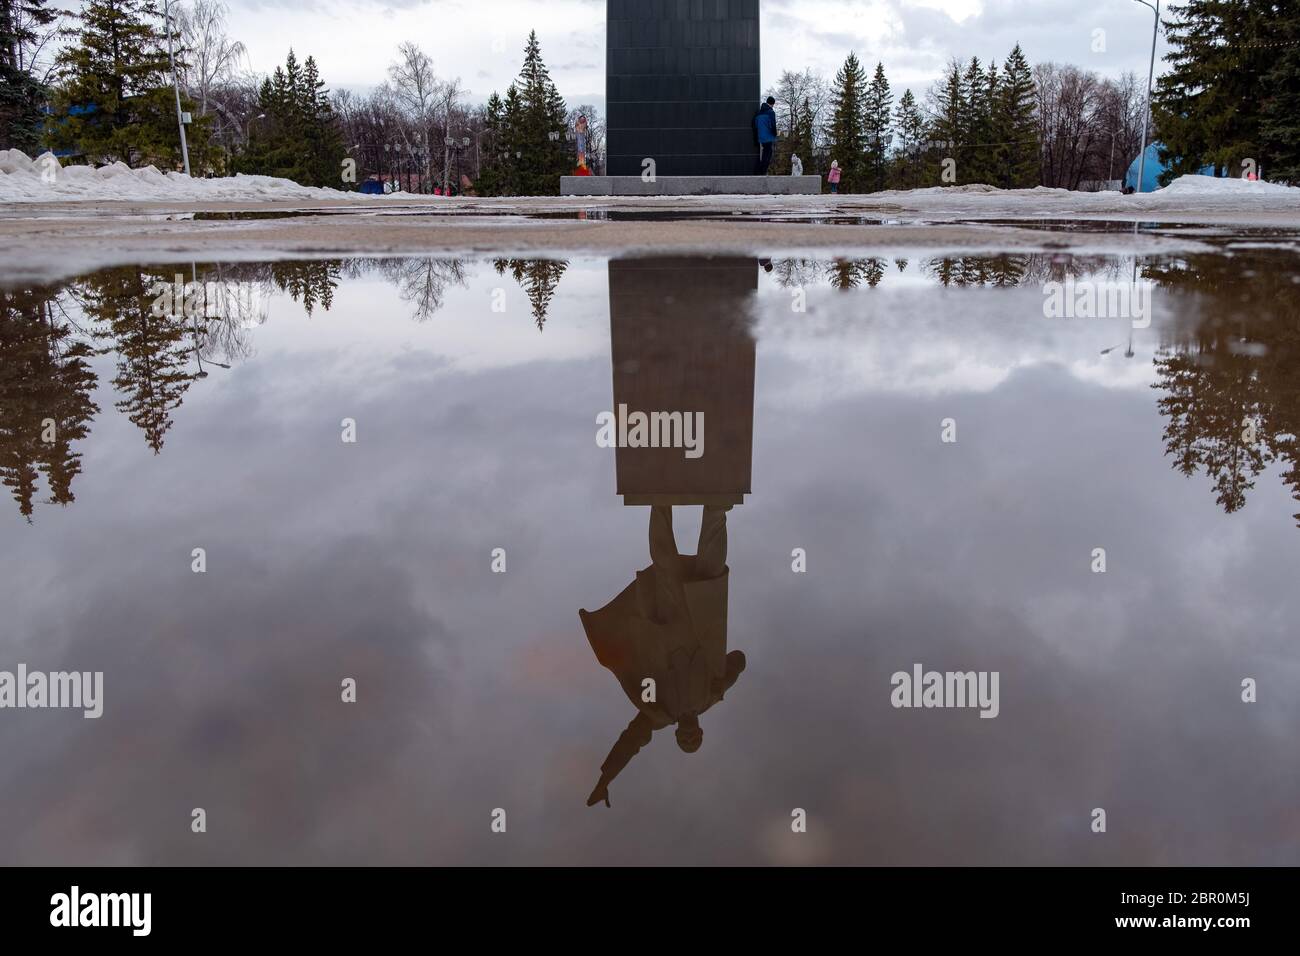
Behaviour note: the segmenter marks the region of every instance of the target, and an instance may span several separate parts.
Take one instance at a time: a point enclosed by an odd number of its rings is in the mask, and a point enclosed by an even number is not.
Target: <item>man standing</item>
[[[767,175],[773,158],[774,146],[777,140],[777,120],[774,108],[776,101],[774,97],[768,97],[756,115],[754,120],[760,152],[755,175]]]

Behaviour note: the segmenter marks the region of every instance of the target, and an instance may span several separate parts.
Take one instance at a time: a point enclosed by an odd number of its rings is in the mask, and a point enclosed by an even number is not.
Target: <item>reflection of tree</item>
[[[382,260],[379,265],[380,271],[390,281],[395,283],[403,301],[414,304],[415,310],[412,317],[417,323],[427,321],[443,307],[446,289],[451,285],[465,287],[467,276],[466,261],[457,259],[410,258],[406,259]]]
[[[115,406],[144,431],[148,445],[157,455],[172,424],[171,412],[180,405],[194,376],[187,368],[193,349],[193,331],[184,316],[155,316],[152,311],[155,283],[172,281],[170,275],[146,273],[134,266],[101,272],[84,281],[82,306],[88,317],[99,322],[101,333],[112,339],[106,350],[117,352],[117,372],[112,384],[124,396]]]
[[[1292,264],[1278,261],[1245,278],[1238,262],[1223,256],[1203,256],[1184,261],[1155,263],[1143,271],[1163,289],[1191,292],[1180,312],[1190,313],[1190,326],[1155,359],[1159,378],[1153,387],[1165,393],[1157,404],[1168,420],[1164,432],[1166,451],[1177,469],[1188,476],[1202,470],[1214,483],[1218,503],[1229,513],[1242,509],[1258,475],[1274,460],[1290,464],[1282,478],[1300,500],[1300,327],[1300,309],[1297,305]],[[1252,426],[1257,440],[1250,442]]]
[[[288,261],[272,263],[270,268],[272,280],[280,290],[288,293],[295,302],[300,302],[309,317],[317,306],[328,312],[332,305],[335,290],[339,283],[341,263],[337,261],[320,260],[316,261]]]
[[[1123,261],[1114,257],[1025,253],[1015,254],[952,256],[931,259],[922,263],[923,270],[944,287],[994,287],[1039,286],[1052,281],[1060,282],[1068,278],[1084,278],[1116,281],[1131,278]]]
[[[812,286],[818,284],[826,268],[826,264],[817,260],[807,259],[778,259],[773,262],[772,274],[777,284],[783,288],[791,288]]]
[[[860,260],[836,259],[824,268],[832,287],[843,290],[856,288],[865,283],[874,289],[884,277],[886,260],[879,258]]]
[[[550,302],[558,284],[567,269],[567,260],[510,260],[498,259],[493,262],[497,273],[504,275],[508,270],[526,293],[532,305],[532,313],[539,331],[544,329]]]
[[[1250,360],[1245,355],[1217,355],[1212,351],[1196,354],[1179,351],[1156,358],[1160,381],[1154,386],[1168,393],[1158,401],[1159,410],[1168,420],[1164,432],[1167,454],[1173,456],[1177,468],[1188,477],[1201,468],[1215,483],[1218,503],[1231,514],[1245,505],[1246,492],[1254,487],[1254,479],[1271,459],[1261,442],[1248,443],[1244,438],[1248,422],[1257,421],[1262,409],[1259,383]]]
[[[53,316],[54,291],[39,289],[0,290],[0,479],[11,491],[22,515],[31,520],[37,474],[44,473],[51,503],[66,504],[75,500],[70,485],[80,470],[80,453],[72,451],[72,443],[87,437],[90,420],[99,410],[89,397],[97,380],[87,361],[93,352],[86,343],[70,340],[70,326]],[[53,422],[53,441],[47,441],[47,419]]]

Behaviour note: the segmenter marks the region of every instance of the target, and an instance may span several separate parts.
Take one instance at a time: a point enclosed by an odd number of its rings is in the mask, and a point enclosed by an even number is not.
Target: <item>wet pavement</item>
[[[0,708],[0,863],[443,863],[1292,864],[1300,835],[1298,569],[1300,561],[1300,263],[1287,234],[1210,230],[1211,252],[1141,257],[1057,252],[947,256],[902,248],[869,258],[357,258],[114,268],[47,285],[0,283],[0,471],[7,494],[0,526],[0,670],[103,672],[103,712]],[[924,670],[998,673],[998,709],[894,707],[893,675]],[[1047,291],[1131,283],[1151,283],[1143,315],[1056,317]],[[622,428],[635,410],[703,415],[694,445],[640,449]],[[697,714],[703,743],[687,753],[671,723]],[[606,766],[609,805],[586,806]],[[655,678],[656,706],[639,706],[643,674]],[[614,416],[617,449],[601,439],[601,415]],[[192,809],[206,810],[207,833],[191,832]]]

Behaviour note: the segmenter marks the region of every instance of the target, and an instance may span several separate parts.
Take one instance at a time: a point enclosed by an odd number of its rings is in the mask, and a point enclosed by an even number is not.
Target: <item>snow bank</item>
[[[784,211],[794,213],[840,208],[848,211],[915,212],[926,217],[1034,217],[1057,218],[1073,214],[1094,215],[1201,211],[1249,216],[1254,210],[1300,214],[1300,188],[1236,179],[1221,179],[1194,175],[1181,177],[1157,192],[1126,196],[1116,192],[1089,193],[1042,187],[1002,190],[982,183],[857,195],[777,197],[767,196],[639,197],[635,204],[684,204],[705,209]],[[284,179],[261,176],[239,176],[216,179],[191,178],[175,172],[162,173],[153,166],[136,170],[119,163],[97,169],[83,166],[61,166],[49,152],[33,160],[18,150],[0,150],[0,203],[89,201],[233,202],[311,202],[347,200],[363,203],[375,200],[450,202],[401,193],[381,197],[324,188],[305,187]],[[555,208],[616,206],[630,200],[593,197],[541,198],[518,197],[485,201],[498,210],[528,209],[539,203]]]
[[[173,201],[177,202],[242,201],[372,199],[359,193],[323,188],[305,187],[283,178],[242,175],[217,179],[192,178],[176,172],[164,173],[152,166],[135,170],[120,162],[96,169],[86,166],[61,166],[57,158],[46,152],[33,161],[20,150],[0,150],[0,203],[83,201]]]

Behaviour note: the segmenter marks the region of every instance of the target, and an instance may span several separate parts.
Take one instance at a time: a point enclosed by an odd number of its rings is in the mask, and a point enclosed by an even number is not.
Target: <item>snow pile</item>
[[[1261,210],[1300,211],[1300,188],[1243,179],[1185,175],[1175,179],[1166,187],[1150,193],[1126,195],[1113,191],[1083,192],[1041,186],[1025,189],[1004,190],[981,184],[932,187],[907,191],[889,191],[844,198],[870,202],[893,202],[904,208],[935,212],[992,214],[1000,209],[1019,215],[1035,213],[1101,213],[1147,211],[1157,212],[1163,209],[1200,210],[1221,212]]]
[[[120,162],[96,169],[86,166],[61,166],[57,158],[48,152],[33,160],[19,150],[0,150],[0,203],[83,201],[171,201],[175,202],[309,200],[371,199],[356,192],[302,186],[283,178],[243,175],[215,179],[193,178],[174,172],[164,173],[152,166],[135,170]]]
[[[1258,181],[1251,181],[1241,178],[1221,178],[1199,175],[1183,175],[1174,180],[1166,187],[1152,194],[1185,197],[1225,197],[1235,201],[1239,199],[1277,199],[1294,202],[1300,194],[1299,188]]]

